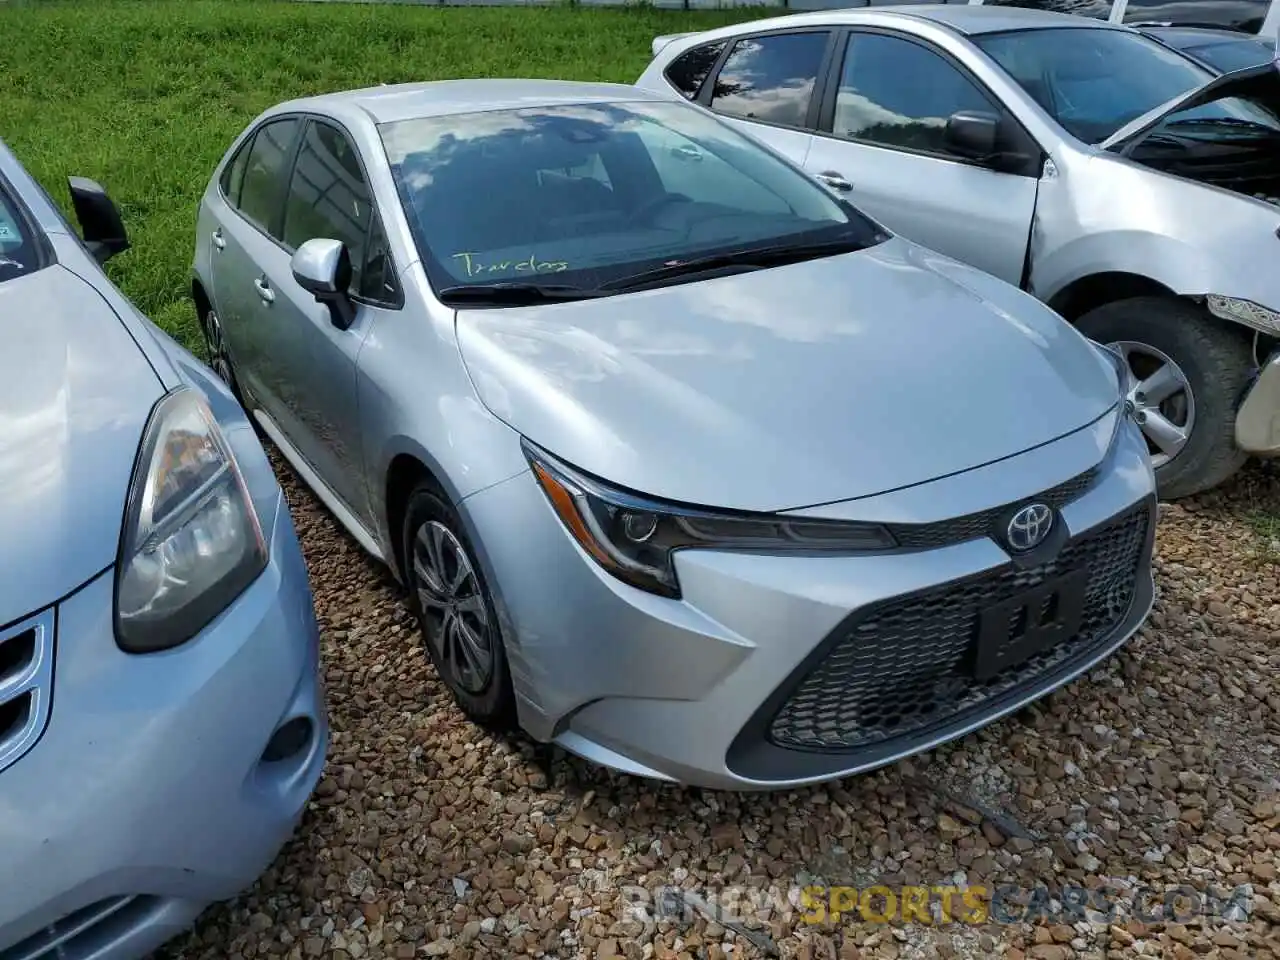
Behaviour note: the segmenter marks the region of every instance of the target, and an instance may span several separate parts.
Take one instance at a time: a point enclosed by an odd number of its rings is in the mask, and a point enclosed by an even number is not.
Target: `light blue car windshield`
[[[6,191],[4,185],[0,182],[0,282],[34,271],[41,266],[39,252],[24,220],[19,214],[18,206]]]
[[[1185,56],[1141,35],[1115,30],[1088,28],[1060,28],[1009,32],[976,37],[975,42],[1072,135],[1088,144],[1099,144],[1129,122],[1212,79],[1215,75]],[[1275,116],[1253,104],[1236,98],[1226,98],[1178,113],[1179,120],[1246,122],[1270,126],[1277,124]]]
[[[814,181],[700,109],[681,103],[590,103],[430,117],[381,125],[380,133],[423,259],[434,286],[532,280],[590,286],[677,258],[715,254],[719,249],[818,241],[851,233],[871,244],[878,228]]]

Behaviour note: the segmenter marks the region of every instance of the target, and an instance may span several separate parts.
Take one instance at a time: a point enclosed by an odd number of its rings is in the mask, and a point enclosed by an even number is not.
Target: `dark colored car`
[[[1140,26],[1143,33],[1193,58],[1207,68],[1219,73],[1226,73],[1263,64],[1276,59],[1276,44],[1274,39],[1219,28],[1161,26]]]

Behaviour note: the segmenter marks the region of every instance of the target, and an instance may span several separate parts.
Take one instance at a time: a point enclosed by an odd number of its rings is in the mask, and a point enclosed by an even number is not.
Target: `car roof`
[[[334,92],[279,104],[272,112],[311,111],[326,113],[353,107],[362,111],[378,124],[395,122],[400,120],[453,115],[475,112],[572,104],[630,101],[653,101],[664,99],[649,91],[623,84],[536,79],[511,79],[481,78],[394,84]]]
[[[1075,14],[1020,7],[961,4],[926,4],[901,7],[879,7],[859,8],[868,12],[887,13],[911,19],[922,19],[941,24],[965,35],[975,35],[1016,30],[1066,28],[1124,29],[1102,20]],[[860,11],[848,11],[854,15]]]

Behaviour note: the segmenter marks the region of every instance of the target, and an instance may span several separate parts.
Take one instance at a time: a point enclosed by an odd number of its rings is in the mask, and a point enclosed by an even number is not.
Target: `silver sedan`
[[[1153,472],[1144,441],[1122,404],[1122,362],[1011,284],[891,234],[778,155],[700,108],[629,87],[547,81],[476,80],[371,88],[285,103],[264,112],[233,142],[212,177],[199,209],[193,288],[212,359],[267,434],[352,535],[408,588],[431,660],[467,715],[484,724],[518,723],[532,736],[625,772],[713,787],[767,788],[822,781],[879,766],[970,731],[1063,684],[1126,642],[1152,605]]]

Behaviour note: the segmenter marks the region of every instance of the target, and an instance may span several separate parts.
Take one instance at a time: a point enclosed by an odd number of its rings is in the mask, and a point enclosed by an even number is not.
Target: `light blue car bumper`
[[[318,660],[318,631],[305,567],[282,495],[276,502],[270,564],[257,581],[195,640],[171,651],[138,657],[120,652],[113,635],[113,570],[105,572],[57,606],[50,723],[34,748],[0,777],[0,960],[137,960],[187,927],[208,904],[234,896],[255,881],[293,833],[323,769],[328,738]]]

